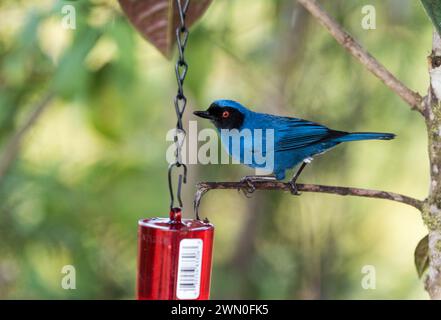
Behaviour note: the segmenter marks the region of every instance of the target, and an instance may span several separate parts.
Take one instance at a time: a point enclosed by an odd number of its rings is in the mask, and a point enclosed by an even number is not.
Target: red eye
[[[228,118],[230,114],[228,111],[224,111],[222,114],[223,119],[224,118]]]

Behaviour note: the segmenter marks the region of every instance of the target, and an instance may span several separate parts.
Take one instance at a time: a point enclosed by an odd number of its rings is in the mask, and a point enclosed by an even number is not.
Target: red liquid
[[[178,274],[180,255],[180,246],[182,239],[201,239],[202,243],[198,252],[202,251],[198,264],[200,269],[199,290],[194,292],[192,288],[189,292],[195,294],[186,299],[205,300],[209,299],[212,257],[214,226],[199,220],[181,219],[181,210],[174,208],[170,214],[170,219],[162,218],[153,218],[140,220],[138,234],[138,264],[137,287],[137,300],[174,300],[182,297],[185,292],[185,285],[194,288],[193,284],[178,284],[186,270],[183,270],[182,257],[185,253],[181,251],[181,274],[178,280]],[[200,244],[200,241],[187,241],[183,243],[191,242]],[[180,296],[176,295],[179,289]],[[199,278],[196,274],[195,278]]]

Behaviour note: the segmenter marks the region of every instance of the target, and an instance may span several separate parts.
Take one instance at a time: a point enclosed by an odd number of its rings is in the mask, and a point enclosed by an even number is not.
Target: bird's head
[[[231,100],[215,100],[206,111],[195,111],[194,114],[199,117],[203,118],[208,119],[219,129],[240,129],[245,121],[246,114],[250,111],[239,103]]]

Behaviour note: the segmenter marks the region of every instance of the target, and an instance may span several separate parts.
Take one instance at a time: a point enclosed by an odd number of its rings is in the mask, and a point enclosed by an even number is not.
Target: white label
[[[177,299],[198,299],[200,292],[200,287],[201,267],[202,257],[203,241],[200,239],[184,239],[180,242],[177,284]]]

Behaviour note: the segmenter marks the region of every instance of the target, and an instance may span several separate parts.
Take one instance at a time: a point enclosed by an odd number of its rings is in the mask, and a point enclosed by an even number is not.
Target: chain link
[[[187,169],[186,165],[182,162],[182,147],[186,136],[186,132],[183,127],[182,119],[187,103],[187,99],[184,94],[183,84],[188,70],[188,66],[184,54],[187,43],[189,32],[185,24],[186,13],[190,2],[190,0],[176,0],[176,4],[179,15],[179,25],[176,29],[176,39],[179,55],[175,66],[175,70],[178,88],[176,96],[174,100],[174,105],[177,119],[176,128],[174,139],[175,147],[175,162],[169,165],[168,172],[168,181],[171,201],[170,206],[171,210],[174,206],[174,197],[172,175],[173,168],[182,168],[182,172],[178,178],[178,184],[176,196],[180,207],[183,206],[181,197],[182,183],[186,184]],[[179,135],[182,135],[182,139],[179,139]],[[183,6],[181,2],[184,2]]]

